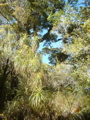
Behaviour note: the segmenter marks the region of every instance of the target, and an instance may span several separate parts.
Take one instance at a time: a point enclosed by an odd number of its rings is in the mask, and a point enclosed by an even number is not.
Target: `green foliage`
[[[5,113],[8,120],[33,120],[31,119],[38,120],[49,120],[70,119],[68,120],[75,119],[79,119],[78,116],[82,117],[87,111],[88,117],[90,109],[89,102],[90,104],[90,66],[89,68],[90,62],[90,34],[90,29],[89,6],[83,7],[77,7],[77,1],[68,0],[68,3],[62,0],[48,0],[50,1],[42,0],[13,0],[15,1],[10,0],[4,1],[6,0],[1,0],[0,3],[0,64],[0,113]],[[42,63],[42,53],[48,53],[50,62],[54,66]],[[62,43],[62,48],[53,48],[53,46],[50,46],[52,42],[60,41],[61,39]],[[42,51],[41,55],[38,51],[39,45],[44,40],[46,45]],[[72,112],[74,108],[79,108],[78,112]],[[46,28],[46,33],[42,35],[42,33]],[[56,38],[61,34],[61,38]],[[49,45],[49,48],[46,47]]]

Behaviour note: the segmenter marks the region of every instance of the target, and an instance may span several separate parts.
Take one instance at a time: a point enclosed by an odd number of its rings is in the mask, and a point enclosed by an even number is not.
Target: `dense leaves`
[[[75,1],[71,0],[66,1],[62,0],[13,0],[1,0],[0,3],[0,114],[4,113],[8,120],[65,120],[73,120],[83,119],[90,120],[90,105],[89,107],[90,99],[90,39],[90,22],[89,13],[90,11],[89,2],[84,1],[83,5],[76,0]],[[50,64],[43,63],[42,60],[43,55],[47,55],[48,53],[49,57]],[[52,43],[60,42],[61,47],[55,48]],[[38,51],[41,42],[45,42],[42,51]]]

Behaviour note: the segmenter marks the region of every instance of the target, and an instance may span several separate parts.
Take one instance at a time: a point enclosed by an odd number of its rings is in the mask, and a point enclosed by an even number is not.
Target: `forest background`
[[[78,120],[82,119],[89,120],[90,118],[90,56],[90,0],[83,0],[81,1],[75,0],[17,0],[0,0],[0,113],[5,115],[8,120],[67,120]],[[49,64],[43,63],[42,60],[43,55],[49,55]],[[52,44],[56,43],[58,42],[61,44],[56,49]],[[41,43],[43,43],[43,47],[41,51],[39,51],[39,47]]]

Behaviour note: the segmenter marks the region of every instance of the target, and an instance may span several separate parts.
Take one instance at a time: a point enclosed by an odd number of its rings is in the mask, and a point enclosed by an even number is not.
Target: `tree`
[[[49,20],[52,20],[53,22],[54,27],[53,30],[54,32],[57,31],[59,35],[60,33],[62,36],[62,38],[58,39],[63,41],[63,47],[59,49],[57,48],[53,50],[52,48],[50,49],[44,48],[43,51],[51,54],[50,58],[52,65],[53,63],[56,65],[54,70],[52,71],[51,78],[50,86],[56,89],[57,90],[58,88],[61,93],[56,94],[56,96],[54,96],[56,102],[54,102],[53,106],[55,109],[55,110],[59,112],[58,114],[62,113],[60,114],[66,115],[76,104],[80,104],[82,107],[82,111],[86,110],[86,111],[90,109],[89,106],[89,97],[90,75],[89,77],[90,70],[89,66],[90,60],[90,55],[89,57],[90,52],[90,48],[89,44],[90,42],[89,29],[90,24],[88,16],[89,10],[89,6],[82,7],[82,8],[76,7],[66,6],[65,10],[62,15],[61,12],[55,13],[55,14],[50,16]],[[67,55],[68,56],[65,61],[63,61],[65,67],[62,70],[62,64],[60,60],[58,58],[56,63],[55,56],[56,58],[58,54],[56,53],[61,52]],[[60,99],[63,101],[63,99],[61,96],[62,92],[63,94],[62,96],[66,97],[66,100],[67,102],[64,101],[65,106],[67,106],[68,110],[62,104],[62,108],[60,109],[58,111],[58,107],[60,108],[61,104],[58,103]],[[66,72],[65,69],[67,65],[69,65],[68,69],[73,68],[69,71]],[[61,72],[65,72],[63,76],[63,73]],[[65,74],[65,73],[69,73],[67,74]],[[63,81],[67,80],[66,81],[66,82]],[[65,113],[62,112],[65,111]],[[82,11],[85,10],[84,12]],[[86,101],[87,98],[87,103]]]
[[[90,79],[89,72],[89,55],[90,51],[89,46],[89,38],[90,24],[88,16],[89,10],[89,5],[82,8],[77,7],[77,1],[70,0],[67,4],[64,0],[51,0],[47,1],[43,0],[36,1],[38,0],[13,0],[15,1],[9,0],[1,0],[0,5],[0,19],[1,17],[0,26],[1,30],[0,31],[0,112],[4,112],[8,119],[13,120],[18,120],[23,119],[30,120],[34,119],[38,120],[42,120],[69,119],[78,119],[77,115],[78,116],[82,117],[83,113],[85,109],[88,117],[89,115],[88,111],[90,110],[89,105],[90,100],[89,99],[89,83],[90,85],[89,77]],[[42,54],[38,52],[39,44],[45,40],[45,46],[42,53],[50,53],[50,58],[49,56],[50,61],[53,66],[42,63]],[[62,41],[62,49],[53,48],[51,45],[52,42],[56,42],[58,41]],[[79,108],[78,104],[83,108],[79,111],[81,114],[72,115],[72,111],[73,107]],[[58,35],[54,33],[57,32],[62,37],[58,39]],[[46,33],[43,36],[42,32],[46,29]]]
[[[57,37],[49,33],[52,29],[52,22],[49,22],[47,19],[50,12],[54,13],[60,9],[63,9],[64,5],[64,1],[27,1],[29,0],[21,1],[8,1],[10,0],[4,0],[0,1],[0,15],[1,19],[0,28],[1,28],[0,35],[0,49],[1,55],[0,53],[0,58],[2,62],[0,62],[1,69],[0,72],[0,98],[1,102],[0,105],[0,109],[2,112],[5,108],[6,110],[5,105],[7,105],[9,101],[12,107],[10,112],[13,111],[13,104],[15,104],[14,100],[15,98],[16,103],[21,107],[21,106],[18,102],[19,98],[25,100],[24,97],[28,95],[28,99],[25,101],[28,103],[24,106],[25,108],[24,112],[28,111],[27,105],[32,99],[36,99],[34,104],[37,108],[38,104],[36,103],[40,102],[39,105],[41,106],[44,100],[44,95],[45,93],[46,94],[45,101],[47,100],[48,94],[47,96],[47,91],[44,93],[43,88],[43,86],[46,87],[46,80],[48,80],[44,77],[47,76],[47,72],[45,72],[42,64],[41,61],[39,53],[36,52],[39,46],[39,43],[45,40],[48,41],[52,38],[52,40]],[[40,32],[45,29],[47,29],[47,33],[41,37]],[[37,110],[32,109],[33,105],[33,103],[31,104],[30,102],[31,111],[33,111],[34,116]],[[20,115],[19,113],[19,116],[16,109],[15,113],[17,113],[17,120]],[[25,89],[25,94],[21,91]],[[10,113],[9,117],[11,117],[13,113]],[[28,84],[28,83],[30,79],[30,84]],[[34,86],[36,87],[34,89],[33,85]],[[29,89],[28,93],[27,89]],[[11,103],[10,101],[12,101],[12,105]],[[20,108],[20,111],[21,113],[21,109]],[[40,86],[37,85],[41,84],[40,85]],[[33,90],[30,89],[32,88]]]

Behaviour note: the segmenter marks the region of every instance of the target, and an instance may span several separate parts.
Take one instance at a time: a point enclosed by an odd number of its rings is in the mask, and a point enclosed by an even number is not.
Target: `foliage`
[[[78,120],[80,118],[84,119],[84,117],[89,120],[90,116],[90,105],[89,107],[90,99],[90,44],[89,46],[90,40],[90,27],[89,8],[88,4],[84,3],[85,6],[81,7],[78,6],[78,1],[76,0],[75,1],[69,0],[67,2],[63,0],[28,0],[1,0],[0,3],[0,114],[4,113],[8,120],[58,120],[67,119],[69,120],[74,119]],[[42,63],[42,54],[49,54],[50,65]],[[61,40],[62,48],[55,48],[50,44]],[[39,44],[44,41],[45,43],[42,52],[38,52]],[[46,34],[42,32],[46,30]],[[59,35],[62,38],[58,38]]]

